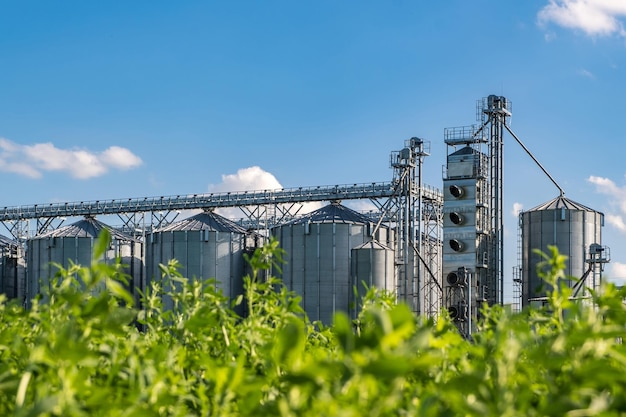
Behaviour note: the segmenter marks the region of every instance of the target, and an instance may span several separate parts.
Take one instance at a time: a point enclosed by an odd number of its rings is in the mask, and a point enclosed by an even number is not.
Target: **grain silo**
[[[4,236],[0,235],[0,294],[5,294],[8,299],[23,298],[24,294],[25,269],[22,246],[16,241],[10,239]]]
[[[362,306],[360,302],[363,296],[367,293],[367,289],[373,287],[390,291],[396,292],[397,282],[394,263],[395,263],[395,251],[392,249],[374,240],[370,240],[352,249],[352,263],[351,267],[352,279],[351,286],[357,289],[356,296],[354,300],[355,308],[353,311],[353,317],[359,312]]]
[[[148,281],[161,279],[159,264],[167,265],[170,260],[175,259],[181,264],[181,274],[186,278],[209,279],[213,278],[217,280],[216,287],[227,297],[232,300],[243,293],[243,277],[246,272],[244,256],[249,243],[252,247],[256,243],[253,236],[243,227],[211,211],[205,211],[198,214],[158,229],[146,237],[146,274]],[[172,308],[171,299],[167,296],[164,300],[164,308]]]
[[[45,294],[45,288],[49,287],[51,279],[55,276],[57,269],[52,263],[56,263],[67,269],[70,265],[70,261],[81,266],[91,266],[94,246],[97,239],[103,229],[107,229],[111,236],[111,242],[100,261],[113,265],[119,257],[122,264],[126,266],[125,273],[130,275],[129,290],[138,302],[137,288],[142,289],[142,245],[140,241],[101,222],[92,217],[88,216],[82,220],[34,237],[27,240],[27,264],[26,297],[28,302],[38,294]]]
[[[537,275],[536,265],[544,259],[533,251],[538,249],[548,254],[548,245],[557,247],[560,253],[568,257],[565,275],[580,279],[590,267],[588,262],[590,251],[601,246],[601,230],[604,223],[604,218],[603,214],[581,204],[573,201],[562,195],[556,198],[520,214],[520,224],[522,244],[521,252],[522,270],[522,306],[533,304],[534,299],[540,304],[542,299],[547,293],[542,279]],[[600,284],[600,277],[593,273],[585,282],[585,287],[598,288]],[[568,280],[568,285],[573,286],[576,282]]]
[[[387,246],[393,246],[388,228],[380,227],[373,238],[371,235],[375,225],[367,217],[336,202],[334,202],[299,218],[273,228],[270,233],[279,241],[281,248],[285,250],[285,262],[280,273],[276,273],[282,280],[287,288],[302,296],[302,305],[311,321],[320,321],[327,325],[331,324],[334,313],[338,311],[351,312],[353,297],[353,281],[362,279],[358,278],[353,279],[351,273],[351,263],[352,250],[374,238]],[[396,288],[386,288],[395,292]]]

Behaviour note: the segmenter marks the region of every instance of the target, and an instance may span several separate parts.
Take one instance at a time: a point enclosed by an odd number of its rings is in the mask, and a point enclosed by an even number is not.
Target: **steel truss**
[[[503,244],[504,228],[503,217],[504,213],[503,204],[503,136],[505,130],[511,132],[507,122],[511,115],[511,102],[504,97],[491,95],[477,102],[477,113],[482,121],[482,126],[477,130],[477,134],[488,131],[489,161],[490,200],[489,212],[491,228],[489,238],[489,254],[487,274],[487,293],[485,298],[492,304],[504,304],[504,249]]]
[[[366,184],[303,187],[283,189],[216,193],[104,200],[42,204],[37,204],[30,206],[17,206],[0,208],[0,221],[15,239],[21,241],[60,227],[68,217],[99,216],[113,215],[118,217],[126,231],[146,231],[166,225],[176,220],[183,210],[209,210],[219,208],[240,208],[247,217],[244,221],[253,229],[264,229],[297,215],[302,203],[345,200],[369,199],[379,206],[376,201],[394,198],[396,191],[395,184],[388,182],[373,182]],[[441,199],[440,191],[431,187],[424,187],[422,192],[426,197],[434,200]]]
[[[441,312],[442,288],[440,280],[441,270],[441,241],[443,197],[440,191],[423,185],[422,180],[422,168],[424,157],[429,155],[429,143],[415,137],[406,141],[404,150],[391,153],[390,164],[394,171],[394,194],[380,208],[381,215],[378,226],[385,220],[396,232],[395,264],[398,281],[398,298],[408,303],[415,313],[429,317],[435,317]]]

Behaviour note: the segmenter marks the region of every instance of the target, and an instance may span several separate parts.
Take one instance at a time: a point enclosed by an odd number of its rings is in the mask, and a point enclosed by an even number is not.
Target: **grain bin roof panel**
[[[244,234],[248,231],[245,228],[213,212],[204,212],[193,216],[171,224],[157,230],[157,232],[178,231],[196,231],[205,230],[223,232],[230,232]]]
[[[0,246],[4,247],[9,246],[18,246],[18,242],[7,237],[2,235],[0,235]]]
[[[110,233],[112,239],[123,241],[135,241],[136,239],[124,233],[120,232],[101,222],[93,218],[86,218],[70,225],[59,228],[35,237],[36,238],[66,237],[73,238],[82,237],[97,238],[103,229],[107,229]]]
[[[469,146],[465,146],[459,150],[452,153],[447,156],[454,156],[469,155],[477,154],[481,153],[477,150]]]
[[[359,213],[340,204],[332,203],[325,206],[291,222],[291,224],[300,224],[309,222],[322,223],[362,223],[364,224],[372,222],[367,217]]]
[[[549,201],[535,207],[527,211],[555,210],[560,209],[573,210],[595,212],[597,211],[586,206],[576,202],[563,196],[559,196]]]

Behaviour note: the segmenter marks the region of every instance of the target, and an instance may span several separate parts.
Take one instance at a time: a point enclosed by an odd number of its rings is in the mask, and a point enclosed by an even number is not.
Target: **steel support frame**
[[[443,287],[441,282],[442,258],[442,235],[443,213],[443,206],[442,202],[433,200],[424,200],[421,205],[422,209],[422,214],[421,216],[424,230],[420,253],[423,254],[423,260],[425,272],[425,277],[420,292],[424,298],[423,311],[424,315],[430,318],[435,318],[440,314],[443,300]]]
[[[489,150],[491,202],[489,207],[491,227],[490,242],[490,251],[487,284],[487,299],[490,304],[503,304],[504,300],[504,249],[503,244],[504,228],[503,215],[504,211],[503,204],[503,137],[507,122],[507,117],[512,116],[506,98],[492,95],[482,101],[483,114],[487,117],[486,123],[489,127]]]
[[[390,164],[394,171],[394,195],[380,208],[382,213],[379,223],[385,220],[395,232],[396,272],[398,279],[397,297],[407,303],[416,314],[434,318],[441,312],[442,288],[439,280],[441,265],[441,248],[442,208],[443,204],[442,197],[434,198],[432,193],[425,193],[425,188],[422,183],[422,168],[425,156],[429,155],[426,142],[418,138],[412,138],[406,141],[406,146],[402,151],[392,153]]]

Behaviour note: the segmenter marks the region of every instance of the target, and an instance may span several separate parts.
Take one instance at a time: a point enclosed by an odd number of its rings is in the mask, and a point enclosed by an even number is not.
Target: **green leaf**
[[[351,322],[346,314],[342,312],[337,312],[334,316],[333,329],[334,333],[338,340],[340,345],[346,353],[350,352],[354,349],[355,345],[355,335],[354,335]]]
[[[280,365],[285,365],[292,366],[295,361],[300,358],[304,350],[305,344],[304,324],[301,320],[294,317],[289,317],[283,327],[278,331],[273,343],[273,355],[276,362]]]
[[[131,307],[134,303],[133,297],[125,287],[119,282],[111,278],[106,278],[106,286],[109,291],[116,297],[125,301]]]
[[[109,231],[105,228],[102,228],[97,238],[94,243],[93,254],[92,261],[95,262],[102,258],[108,249],[110,245],[111,241],[111,236]]]

